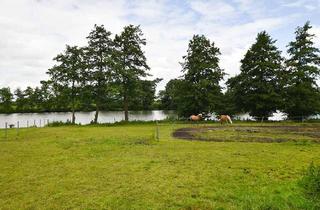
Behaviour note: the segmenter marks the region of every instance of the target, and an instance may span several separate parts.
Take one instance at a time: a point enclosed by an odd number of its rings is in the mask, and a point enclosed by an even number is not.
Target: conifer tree
[[[183,57],[184,61],[180,64],[182,65],[183,79],[178,83],[177,87],[181,95],[177,98],[177,107],[180,116],[188,116],[192,114],[198,114],[204,112],[209,112],[218,110],[220,105],[220,101],[222,94],[219,82],[223,79],[224,71],[219,66],[219,60],[220,50],[215,46],[216,45],[203,35],[194,35],[190,41],[186,56]]]
[[[86,49],[86,70],[83,74],[84,83],[86,83],[86,89],[90,89],[93,95],[94,100],[96,109],[94,120],[94,124],[98,122],[99,111],[105,100],[107,94],[107,90],[110,86],[110,83],[112,78],[113,70],[111,64],[111,59],[113,51],[113,41],[110,36],[111,36],[111,32],[107,31],[103,25],[99,26],[95,25],[93,30],[92,30],[87,38],[88,40],[88,46]]]
[[[241,73],[235,77],[230,79],[227,83],[233,94],[238,109],[248,113],[254,117],[261,120],[266,119],[274,112],[281,107],[281,96],[280,92],[281,86],[281,77],[283,70],[281,53],[275,45],[275,41],[264,31],[257,35],[256,41],[250,48],[245,55],[245,56],[241,61],[241,68],[240,66]]]
[[[283,111],[288,114],[288,118],[299,120],[303,118],[320,112],[320,93],[316,81],[320,74],[320,50],[314,46],[313,39],[315,35],[310,33],[311,26],[310,22],[306,22],[303,27],[297,27],[295,34],[295,40],[289,43],[288,48],[289,59],[286,62],[287,71],[286,78],[287,84],[285,87],[285,106]]]
[[[142,49],[142,46],[146,45],[146,41],[143,37],[143,34],[139,26],[130,25],[125,27],[121,34],[115,36],[114,42],[115,46],[115,50],[113,59],[116,72],[117,81],[119,85],[121,94],[123,99],[123,105],[125,116],[125,121],[128,121],[129,118],[128,113],[130,99],[138,86],[140,80],[144,77],[148,76],[148,70],[150,69],[146,62],[146,58]]]

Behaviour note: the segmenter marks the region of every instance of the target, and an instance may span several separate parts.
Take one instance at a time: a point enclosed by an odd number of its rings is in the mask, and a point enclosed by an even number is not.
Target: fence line
[[[4,122],[4,126],[2,130],[4,131],[4,136],[0,138],[4,138],[6,141],[8,138],[10,133],[10,137],[13,133],[13,139],[15,136],[16,140],[20,135],[21,128],[30,128],[29,120],[24,121],[26,122],[25,124],[21,123],[22,121],[19,120],[14,123],[12,123]],[[42,119],[44,120],[39,119],[39,123],[37,125],[37,122],[34,118],[33,122],[33,126],[30,127],[35,127],[42,128],[49,124],[49,119]],[[14,132],[9,132],[11,130]],[[24,125],[26,126],[23,126]]]
[[[271,122],[275,121],[276,122],[291,121],[291,120],[299,122],[304,122],[310,120],[320,120],[320,115],[310,117],[302,116],[293,116],[289,118],[285,118],[277,120],[272,119],[266,120],[266,118],[258,118],[260,117],[252,118],[254,117],[243,118],[235,117],[231,119],[234,121],[240,121],[244,122],[248,121],[257,122]],[[21,128],[38,127],[44,127],[49,124],[51,123],[49,119],[33,119],[33,123],[32,125],[32,120],[28,119],[23,121],[19,120],[15,123],[11,123],[9,124],[6,120],[4,127],[0,126],[0,128],[7,128],[4,130],[15,127],[19,130]],[[198,123],[194,123],[196,127],[197,126],[202,123],[209,122],[214,122],[212,121],[218,122],[218,120],[217,119],[212,117],[211,119],[206,119],[208,120],[201,121]],[[182,121],[177,118],[177,120],[178,121],[182,123],[186,123],[187,121],[188,120]],[[174,124],[176,120],[172,120],[172,128]],[[156,120],[157,127],[159,122],[157,121]],[[71,119],[67,119],[68,122]],[[158,135],[156,137],[160,134],[158,132],[157,130]],[[167,122],[169,121],[164,120]],[[51,121],[51,122],[55,122],[53,121]]]

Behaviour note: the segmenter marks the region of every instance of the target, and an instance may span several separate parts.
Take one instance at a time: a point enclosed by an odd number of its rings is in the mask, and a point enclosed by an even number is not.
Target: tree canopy
[[[272,113],[281,108],[281,79],[283,70],[281,53],[275,45],[275,41],[264,31],[257,35],[256,41],[246,53],[244,57],[241,61],[240,74],[228,80],[227,84],[233,93],[234,99],[238,109],[247,112],[251,115],[259,119],[267,119]]]
[[[115,51],[113,61],[116,73],[116,78],[118,85],[119,83],[120,92],[123,98],[123,107],[125,114],[125,121],[129,120],[128,113],[130,100],[134,95],[137,87],[141,81],[141,79],[149,75],[147,72],[150,69],[146,62],[146,58],[142,49],[142,46],[146,45],[146,41],[143,37],[143,34],[139,26],[130,25],[125,27],[119,35],[116,35],[114,41],[115,47]]]
[[[189,42],[187,51],[181,63],[181,76],[170,80],[156,98],[156,86],[162,79],[148,79],[150,70],[143,48],[147,44],[140,26],[129,25],[124,27],[120,33],[114,35],[102,25],[95,25],[87,38],[87,46],[72,46],[66,45],[66,50],[54,57],[55,65],[47,71],[50,78],[46,81],[42,81],[39,87],[18,88],[12,93],[10,88],[4,87],[0,89],[0,113],[21,112],[72,111],[72,122],[75,122],[75,110],[90,111],[95,110],[95,115],[92,122],[97,123],[100,110],[124,110],[124,120],[129,120],[129,110],[141,110],[157,108],[172,110],[176,110],[179,116],[186,117],[192,114],[206,113],[227,114],[231,115],[243,112],[247,112],[256,119],[267,119],[277,110],[285,112],[290,119],[300,120],[311,115],[320,113],[320,89],[317,83],[320,77],[320,50],[315,46],[314,39],[315,35],[309,32],[312,27],[308,21],[301,27],[297,27],[295,34],[295,39],[288,44],[287,57],[282,57],[281,52],[276,45],[276,41],[265,31],[258,33],[255,41],[245,54],[241,62],[240,73],[228,79],[226,91],[221,85],[226,72],[220,67],[220,49],[204,35],[194,35]]]
[[[320,75],[320,50],[314,46],[313,39],[315,35],[310,33],[311,26],[310,22],[306,22],[303,27],[297,27],[295,34],[295,40],[289,43],[288,48],[289,59],[286,62],[287,71],[286,74],[286,79],[287,83],[285,87],[284,101],[285,105],[283,111],[288,114],[289,118],[298,119],[315,114],[320,112],[320,92],[316,82]]]
[[[62,87],[58,90],[64,90],[66,94],[70,97],[71,108],[72,114],[72,123],[75,123],[75,109],[76,97],[78,97],[80,93],[80,86],[82,79],[82,72],[84,68],[84,55],[83,50],[75,46],[71,46],[67,45],[64,53],[57,55],[54,59],[58,64],[53,67],[49,69],[47,73],[50,77],[51,82],[58,86]],[[46,93],[48,98],[49,93]],[[47,87],[44,91],[48,89]]]
[[[222,94],[222,89],[219,83],[225,74],[219,65],[219,60],[220,50],[215,46],[216,45],[203,35],[194,35],[189,44],[187,54],[183,57],[184,61],[181,63],[183,75],[177,86],[179,90],[180,95],[177,99],[177,109],[180,115],[185,116],[192,114],[197,114],[201,112],[209,112],[215,110],[221,105],[220,101]]]

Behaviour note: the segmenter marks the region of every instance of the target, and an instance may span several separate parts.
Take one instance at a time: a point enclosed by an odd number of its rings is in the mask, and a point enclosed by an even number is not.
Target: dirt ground
[[[171,134],[175,138],[189,140],[202,141],[227,142],[257,142],[266,143],[279,142],[277,143],[292,141],[296,142],[300,141],[301,136],[306,138],[310,141],[317,143],[320,143],[320,126],[205,126],[201,127],[193,127],[181,128],[176,130]],[[226,132],[225,137],[221,138],[221,132]],[[220,132],[220,135],[214,136],[215,132]],[[283,137],[283,135],[291,135],[288,137]],[[211,135],[206,135],[209,133]]]

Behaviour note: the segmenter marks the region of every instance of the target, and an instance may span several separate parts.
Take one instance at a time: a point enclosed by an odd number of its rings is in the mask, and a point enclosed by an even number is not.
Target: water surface
[[[71,121],[71,112],[52,112],[48,113],[24,113],[4,114],[0,114],[0,128],[4,128],[6,122],[8,125],[12,124],[16,126],[19,121],[19,127],[27,127],[34,126],[41,127],[45,125],[49,122],[58,121],[67,122],[68,120]],[[143,121],[165,120],[168,117],[176,117],[174,111],[153,110],[151,111],[129,111],[129,120],[132,121],[136,120]],[[124,111],[99,111],[98,123],[111,123],[118,122],[124,120]],[[76,112],[76,123],[89,124],[94,118],[95,112]]]

